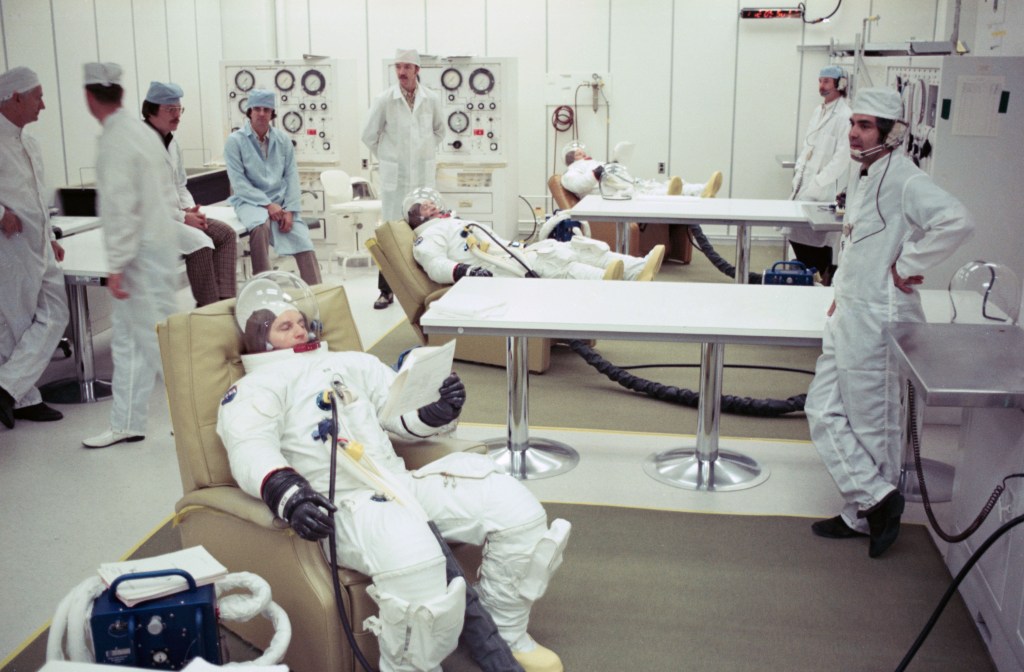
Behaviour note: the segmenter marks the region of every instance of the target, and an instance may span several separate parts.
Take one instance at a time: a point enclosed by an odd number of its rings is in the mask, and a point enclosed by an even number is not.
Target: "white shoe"
[[[121,432],[109,429],[104,432],[96,436],[83,440],[82,443],[86,448],[102,448],[123,442],[136,442],[144,440],[146,436],[127,432]]]
[[[564,672],[564,668],[559,656],[551,650],[537,643],[527,634],[529,641],[534,646],[524,651],[513,649],[512,654],[525,672]]]

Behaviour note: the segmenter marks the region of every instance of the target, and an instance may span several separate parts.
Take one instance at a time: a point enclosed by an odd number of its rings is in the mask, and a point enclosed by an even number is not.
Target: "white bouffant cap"
[[[869,88],[858,91],[852,107],[852,113],[870,115],[880,118],[898,120],[902,118],[902,101],[899,93],[892,88]]]
[[[103,63],[97,62],[93,62],[84,64],[84,84],[87,85],[95,84],[104,86],[121,85],[122,68],[118,64],[110,62]]]

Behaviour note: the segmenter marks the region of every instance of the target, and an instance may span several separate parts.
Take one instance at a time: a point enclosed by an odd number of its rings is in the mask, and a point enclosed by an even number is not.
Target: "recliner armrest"
[[[287,527],[287,523],[277,518],[263,502],[249,495],[237,487],[231,486],[201,488],[186,494],[175,505],[178,519],[187,516],[190,508],[199,507],[214,509],[247,521],[266,529],[282,529]]]

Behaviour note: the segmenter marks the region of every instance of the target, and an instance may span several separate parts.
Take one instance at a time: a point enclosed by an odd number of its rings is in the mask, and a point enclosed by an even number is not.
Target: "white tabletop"
[[[838,231],[842,229],[843,217],[835,214],[834,210],[829,209],[829,204],[825,203],[803,203],[803,210],[807,216],[810,227],[815,231]]]
[[[77,216],[54,216],[50,218],[50,226],[57,227],[61,230],[63,239],[64,238],[100,227],[99,217],[94,216],[85,217]]]
[[[609,221],[635,221],[674,224],[714,222],[728,224],[807,226],[808,220],[801,201],[758,199],[729,199],[639,195],[627,200],[607,200],[598,195],[588,195],[570,210],[573,218]]]
[[[60,243],[65,252],[64,260],[59,264],[66,278],[71,277],[100,279],[105,278],[109,275],[106,252],[101,229],[97,228],[61,240]]]
[[[221,221],[229,225],[235,230],[237,234],[242,235],[246,233],[246,229],[241,223],[237,216],[233,207],[229,205],[205,205],[200,207],[200,211],[209,218]]]
[[[425,332],[482,335],[737,343],[755,343],[802,346],[820,344],[827,309],[832,301],[831,288],[696,283],[624,282],[569,280],[465,277],[423,315],[420,322]],[[472,309],[475,314],[443,313],[445,305]],[[488,304],[499,307],[487,311]]]

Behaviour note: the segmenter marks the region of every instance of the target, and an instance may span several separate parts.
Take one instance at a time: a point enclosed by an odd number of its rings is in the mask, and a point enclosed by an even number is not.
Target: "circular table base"
[[[741,454],[727,451],[719,451],[717,459],[713,461],[699,460],[696,455],[696,448],[682,448],[655,453],[646,458],[643,466],[645,473],[657,481],[673,486],[689,490],[708,491],[727,491],[753,488],[768,479],[771,470],[761,466],[753,459]]]
[[[933,503],[951,502],[952,497],[953,483],[955,475],[955,468],[951,465],[931,459],[921,458],[929,500]],[[900,489],[907,501],[916,502],[922,502],[919,482],[915,466],[911,462],[901,476]]]
[[[88,403],[106,398],[111,396],[111,385],[109,381],[94,380],[91,384],[92,390],[91,400],[83,390],[84,384],[79,382],[77,378],[67,378],[48,383],[39,387],[44,402],[60,404],[71,404]]]
[[[555,476],[572,470],[579,463],[579,454],[575,449],[563,443],[546,439],[530,438],[528,444],[528,448],[523,451],[510,451],[506,439],[493,439],[484,442],[488,449],[488,453],[504,472],[520,480],[536,480]]]

